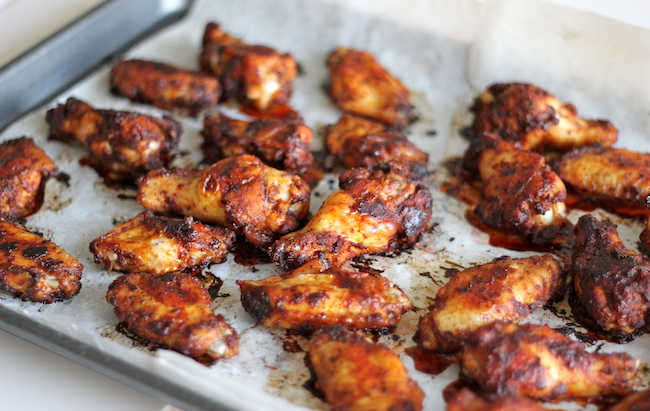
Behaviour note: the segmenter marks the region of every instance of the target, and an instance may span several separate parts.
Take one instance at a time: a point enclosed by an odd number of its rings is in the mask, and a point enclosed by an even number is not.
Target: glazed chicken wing
[[[269,255],[276,264],[286,269],[291,269],[299,267],[310,261],[324,269],[341,266],[344,262],[359,255],[389,252],[413,246],[429,227],[432,211],[432,197],[427,187],[422,183],[408,176],[408,171],[398,165],[388,171],[372,171],[360,168],[345,170],[339,177],[340,189],[328,197],[314,216],[301,230],[285,235],[269,248]]]
[[[199,282],[194,276],[170,274],[157,275],[153,274],[126,274],[117,278],[109,287],[106,297],[108,302],[114,306],[115,313],[120,320],[126,322],[133,333],[154,343],[162,345],[198,360],[214,360],[232,357],[238,353],[238,334],[220,315],[215,315],[210,308],[212,300],[208,292],[201,287]]]
[[[160,274],[177,271],[192,267],[209,263],[223,263],[226,259],[229,247],[234,241],[235,233],[227,228],[206,226],[190,217],[182,219],[155,215],[147,210],[130,220],[116,227],[108,233],[90,242],[90,250],[94,255],[95,262],[103,264],[107,270],[115,270],[125,272]]]
[[[65,142],[77,141],[88,149],[92,165],[107,182],[132,182],[138,177],[151,170],[168,165],[176,152],[181,131],[180,124],[170,118],[157,118],[152,116],[130,112],[107,110],[97,110],[85,103],[70,97],[65,104],[60,104],[47,112],[46,119],[50,126],[49,138]]]
[[[410,100],[410,94],[400,81],[387,71],[370,53],[343,47],[338,47],[328,58],[327,63],[329,75],[328,91],[335,104],[345,111],[374,119],[401,129],[413,122],[415,118]]]
[[[590,214],[581,217],[575,227],[576,236],[573,249],[572,260],[575,293],[580,306],[580,310],[585,314],[587,323],[593,322],[596,328],[610,337],[624,341],[633,338],[640,332],[646,331],[650,310],[650,262],[640,254],[627,248],[619,237],[615,225],[607,220],[598,221]]]
[[[313,161],[313,155],[310,150],[313,135],[311,129],[298,119],[259,119],[251,122],[233,119],[219,113],[205,117],[202,133],[204,141],[201,147],[206,161],[215,162],[224,158],[245,154],[255,155],[266,164],[272,167],[298,173],[302,173]]]
[[[298,65],[290,54],[282,54],[269,47],[258,45],[250,45],[224,32],[218,24],[207,23],[204,33],[200,58],[200,64],[203,71],[212,75],[219,79],[222,85],[224,98],[237,101],[244,106],[263,112],[276,105],[288,103],[292,92],[293,82],[298,72]]]
[[[411,172],[413,176],[420,178],[425,177],[427,170],[428,154],[419,149],[402,134],[395,129],[388,127],[384,124],[358,116],[346,114],[342,116],[338,123],[327,128],[326,142],[328,151],[338,159],[345,168],[363,167],[371,169],[377,169],[393,161],[404,164]]]
[[[315,332],[310,339],[308,352],[312,370],[317,379],[317,385],[322,391],[333,410],[376,411],[414,411],[421,410],[424,394],[415,381],[411,379],[399,357],[387,347],[370,342],[357,333],[352,332],[341,326],[330,326]]]
[[[538,308],[542,307],[558,290],[562,285],[562,269],[558,261],[549,255],[544,255],[515,259],[503,256],[489,263],[475,266],[459,272],[452,276],[448,283],[439,289],[434,303],[427,314],[420,319],[418,330],[419,341],[423,348],[442,353],[455,352],[461,348],[461,344],[468,334],[479,327],[499,320],[517,322]]]
[[[463,376],[475,382],[486,396],[495,398],[511,396],[522,396],[541,401],[571,400],[609,395],[624,395],[632,391],[639,382],[638,374],[639,361],[624,353],[588,353],[584,345],[544,325],[524,324],[519,325],[505,322],[496,322],[480,328],[470,334],[463,344],[461,355],[461,372]]]
[[[35,213],[41,207],[46,181],[57,172],[56,166],[43,150],[36,146],[31,138],[23,137],[6,141],[0,145],[0,215],[10,219],[19,219]]]
[[[205,74],[189,71],[164,63],[140,60],[122,60],[112,67],[110,75],[110,89],[112,93],[128,98],[132,101],[151,105],[183,115],[196,116],[218,103],[221,93],[221,87],[219,81],[213,77]]]
[[[64,250],[52,242],[36,234],[31,233],[22,227],[2,218],[0,218],[0,273],[0,288],[7,290],[24,300],[47,303],[69,299],[76,295],[80,291],[83,265]]]
[[[548,410],[535,402],[524,397],[507,397],[495,399],[494,401],[488,401],[478,396],[469,389],[465,388],[454,395],[448,402],[446,411],[543,411]]]
[[[500,83],[491,86],[476,99],[470,108],[475,115],[473,127],[477,134],[492,132],[507,141],[519,144],[523,149],[540,151],[545,149],[564,151],[597,143],[609,147],[617,141],[618,131],[610,122],[602,120],[586,120],[578,116],[575,107],[570,104],[564,104],[548,92],[530,84],[512,83],[508,84]]]
[[[247,241],[258,247],[266,247],[279,237],[298,228],[307,215],[309,209],[310,193],[309,186],[298,176],[266,166],[256,157],[248,154],[222,160],[205,169],[199,170],[180,169],[170,170],[164,168],[152,171],[140,180],[137,199],[146,208],[155,212],[164,213],[170,212],[193,217],[204,222],[220,225],[231,229],[245,237]]]

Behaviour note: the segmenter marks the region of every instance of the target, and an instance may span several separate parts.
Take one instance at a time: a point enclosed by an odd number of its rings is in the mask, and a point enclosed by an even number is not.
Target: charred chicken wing
[[[314,216],[301,230],[285,235],[269,248],[269,254],[276,264],[286,269],[291,269],[299,267],[310,261],[324,269],[341,266],[344,262],[359,255],[384,253],[412,247],[429,227],[432,211],[432,197],[427,187],[422,183],[408,176],[409,172],[399,165],[395,165],[389,171],[372,171],[361,168],[349,169],[340,174],[339,181],[340,189],[328,197]]]
[[[463,344],[461,355],[461,372],[463,376],[475,382],[486,395],[495,398],[511,396],[522,396],[541,401],[576,399],[608,395],[626,395],[640,382],[637,374],[639,361],[624,353],[588,353],[584,345],[544,325],[524,324],[519,325],[505,322],[496,322],[480,328],[470,334]]]
[[[323,392],[333,410],[378,411],[384,410],[401,411],[414,411],[422,409],[424,394],[415,381],[411,379],[399,357],[387,347],[370,342],[357,333],[352,332],[341,326],[331,326],[322,329],[314,333],[309,342],[309,358],[312,370],[317,378],[317,385]]]
[[[517,83],[505,84],[493,84],[476,99],[470,109],[475,115],[473,127],[477,134],[491,132],[510,142],[519,144],[525,150],[553,150],[564,151],[597,143],[610,147],[618,139],[618,131],[610,122],[602,120],[586,120],[578,116],[575,107],[570,104],[564,104],[548,92],[534,85]]]
[[[464,388],[454,395],[448,402],[446,411],[543,411],[548,410],[535,402],[524,397],[509,397],[499,398],[492,401],[487,400],[480,397],[467,388]]]
[[[170,162],[176,151],[181,131],[180,125],[174,120],[167,118],[158,118],[138,113],[108,110],[97,110],[85,103],[70,97],[65,104],[61,104],[47,112],[46,119],[50,126],[49,138],[66,142],[77,141],[88,149],[91,163],[104,179],[110,182],[131,182],[148,171],[165,166]]]
[[[269,47],[258,45],[250,45],[224,32],[218,24],[207,23],[204,33],[200,58],[200,64],[203,71],[212,75],[219,79],[222,85],[224,98],[236,101],[243,105],[263,112],[276,105],[288,103],[292,92],[293,82],[298,72],[298,65],[290,54],[282,54]]]
[[[50,303],[71,298],[80,291],[83,265],[54,243],[7,220],[0,218],[0,288],[7,290],[22,299],[37,302]]]
[[[154,343],[162,345],[198,360],[210,359],[214,360],[232,357],[238,353],[238,334],[220,315],[215,315],[210,308],[212,300],[208,292],[201,287],[199,282],[194,276],[171,274],[156,275],[152,274],[126,274],[117,278],[109,287],[106,298],[114,307],[117,317],[128,324],[129,329],[136,334]]]
[[[454,274],[446,285],[439,289],[436,299],[429,312],[419,320],[418,335],[422,347],[442,353],[454,352],[460,349],[462,342],[470,332],[486,324],[500,320],[517,322],[538,308],[542,307],[555,294],[562,284],[562,270],[560,264],[550,255],[514,259],[504,256],[489,263],[472,267]]]
[[[370,53],[343,47],[339,47],[329,56],[327,63],[329,74],[329,80],[328,91],[335,104],[345,111],[374,119],[399,128],[403,128],[414,121],[413,107],[410,103],[410,94],[400,81],[388,72]]]
[[[160,274],[177,271],[192,267],[209,263],[223,263],[226,259],[229,247],[234,241],[235,233],[227,228],[206,226],[190,217],[182,219],[155,215],[150,211],[144,211],[134,218],[116,227],[108,233],[91,242],[90,251],[95,255],[95,262],[104,264],[106,270],[114,270],[126,272]]]
[[[152,171],[140,180],[137,200],[146,208],[155,212],[165,213],[170,212],[193,217],[204,222],[216,224],[229,228],[242,235],[252,244],[259,247],[266,247],[279,237],[298,228],[307,215],[309,209],[310,193],[309,186],[298,176],[266,166],[256,157],[247,154],[222,160],[205,169],[199,170],[180,169],[170,170],[164,168]]]
[[[16,139],[8,140],[0,145],[0,215],[10,219],[18,219],[33,214],[41,207],[46,181],[57,172],[56,166],[43,150],[36,146],[31,138],[22,137]]]
[[[111,69],[110,78],[110,88],[112,93],[128,98],[132,101],[151,105],[183,115],[196,116],[218,103],[221,93],[221,89],[219,81],[213,77],[205,74],[189,71],[164,63],[140,60],[124,60],[119,62]]]

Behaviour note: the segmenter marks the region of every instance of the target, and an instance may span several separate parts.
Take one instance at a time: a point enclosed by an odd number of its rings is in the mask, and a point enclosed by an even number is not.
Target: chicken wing
[[[486,400],[478,396],[469,389],[465,388],[454,395],[448,402],[446,411],[543,411],[548,410],[535,402],[523,397],[509,397],[499,398],[493,401]]]
[[[182,219],[155,215],[147,210],[96,239],[90,243],[90,250],[94,255],[94,262],[103,264],[107,270],[115,270],[125,272],[160,274],[177,271],[192,267],[209,263],[221,263],[226,260],[230,245],[234,242],[235,233],[227,228],[206,226],[190,217]]]
[[[69,299],[76,295],[80,291],[83,265],[64,250],[52,242],[36,234],[31,233],[22,227],[0,217],[0,253],[2,257],[0,261],[0,288],[7,290],[24,300],[47,303]]]
[[[233,119],[219,113],[205,117],[202,133],[204,141],[201,147],[206,161],[215,162],[224,158],[245,154],[255,155],[266,164],[272,167],[298,173],[304,172],[307,167],[313,163],[314,157],[310,150],[313,134],[311,129],[298,119],[260,119],[251,122]]]
[[[599,221],[591,215],[583,215],[575,226],[576,236],[573,249],[572,260],[575,293],[581,309],[586,316],[585,320],[592,322],[598,330],[615,339],[624,340],[634,338],[638,333],[646,331],[650,310],[650,262],[640,254],[625,247],[618,235],[616,226],[608,220]]]
[[[501,257],[489,263],[475,266],[459,272],[452,276],[448,283],[439,289],[434,303],[427,314],[421,317],[418,328],[418,337],[423,348],[442,353],[455,352],[461,348],[461,344],[468,334],[479,327],[499,320],[517,322],[538,308],[542,307],[563,286],[562,269],[558,261],[549,255],[513,259],[509,257]]]
[[[241,300],[245,309],[265,326],[299,330],[308,332],[326,325],[340,324],[361,329],[377,329],[395,326],[401,318],[402,314],[414,308],[402,290],[384,277],[366,272],[358,272],[335,268],[320,273],[307,265],[295,270],[256,281],[236,281],[241,290]]]
[[[628,395],[624,397],[621,401],[617,402],[614,406],[608,409],[608,411],[637,411],[650,410],[650,390],[646,389],[647,390],[638,391]]]
[[[276,105],[288,103],[292,92],[293,82],[298,72],[298,65],[290,54],[282,54],[269,47],[258,45],[250,45],[224,32],[218,24],[208,22],[204,32],[200,57],[200,64],[203,71],[212,75],[219,79],[222,85],[224,98],[236,101],[245,106],[263,112]]]
[[[195,277],[188,275],[166,274],[161,275],[149,274],[126,274],[117,278],[109,287],[106,297],[108,302],[114,306],[115,313],[120,320],[126,322],[133,333],[154,343],[162,345],[198,360],[213,360],[229,358],[238,353],[239,338],[236,331],[219,315],[215,315],[210,308],[212,300],[208,292],[201,287],[199,282]]]
[[[46,119],[50,126],[49,138],[65,142],[77,141],[88,149],[92,165],[107,182],[132,182],[140,176],[151,170],[168,165],[176,152],[181,131],[180,124],[169,118],[157,118],[152,116],[130,112],[107,110],[98,110],[79,100],[70,97],[65,104],[60,104],[47,112]]]
[[[204,222],[220,225],[231,229],[257,247],[266,247],[279,237],[298,228],[309,212],[310,187],[298,176],[266,166],[256,157],[249,155],[243,155],[222,160],[203,170],[176,169],[170,170],[164,168],[152,171],[142,178],[139,183],[137,199],[146,208],[155,212],[165,213],[170,212],[193,217]]]
[[[570,400],[608,395],[624,395],[632,391],[639,382],[638,373],[639,361],[624,353],[588,353],[584,345],[544,325],[524,324],[519,325],[505,322],[496,322],[482,327],[471,333],[463,343],[461,354],[461,374],[477,384],[485,395],[495,398],[511,396],[522,396],[541,401]]]
[[[349,169],[340,174],[339,181],[340,189],[329,196],[314,216],[301,230],[285,235],[274,243],[269,249],[269,255],[276,264],[286,269],[297,268],[309,262],[320,265],[323,270],[332,267],[339,267],[346,261],[359,255],[384,253],[412,247],[429,227],[432,211],[432,199],[430,191],[423,183],[408,176],[408,171],[398,164],[394,164],[389,171],[372,171],[361,168]]]
[[[149,104],[181,115],[196,116],[217,104],[221,95],[221,86],[218,80],[211,76],[186,70],[165,63],[141,60],[122,60],[112,67],[110,75],[110,89],[112,93],[125,97],[135,102]]]
[[[341,326],[331,326],[322,329],[314,333],[309,342],[308,352],[312,370],[317,379],[317,385],[323,392],[333,410],[377,411],[386,410],[414,411],[422,409],[424,394],[415,381],[410,376],[398,356],[386,346],[372,343],[356,333],[352,332]]]
[[[10,219],[19,219],[30,215],[36,212],[42,204],[46,181],[57,172],[56,166],[43,150],[38,147],[31,138],[22,137],[6,141],[0,145],[0,215]]]
[[[510,83],[499,83],[491,86],[476,99],[469,109],[475,114],[473,128],[477,135],[487,132],[492,132],[507,141],[517,143],[521,148],[529,150],[553,150],[564,151],[597,143],[609,147],[617,141],[618,131],[610,122],[602,120],[586,120],[577,115],[575,107],[570,104],[565,104],[549,93],[532,84]]]
[[[414,177],[423,178],[427,172],[428,154],[419,149],[402,134],[395,129],[388,127],[382,123],[363,118],[359,116],[346,114],[342,116],[338,123],[327,128],[326,141],[328,151],[338,159],[345,168],[363,167],[373,169],[377,169],[393,161],[399,162],[406,165]]]
[[[623,149],[606,148],[598,146],[574,150],[562,156],[556,167],[557,173],[565,183],[579,194],[589,199],[601,202],[605,207],[618,206],[631,209],[650,209],[650,153],[639,153]]]
[[[327,63],[329,75],[328,91],[335,104],[345,111],[374,119],[401,129],[413,122],[415,118],[409,92],[400,81],[387,71],[370,53],[343,47],[338,47],[328,58]]]
[[[566,207],[564,203],[567,194],[565,185],[555,172],[548,166],[540,154],[518,148],[513,144],[500,139],[490,134],[485,134],[474,139],[465,154],[463,167],[482,182],[481,195],[474,213],[482,223],[499,231],[521,235],[535,244],[549,244],[558,237],[566,226]]]

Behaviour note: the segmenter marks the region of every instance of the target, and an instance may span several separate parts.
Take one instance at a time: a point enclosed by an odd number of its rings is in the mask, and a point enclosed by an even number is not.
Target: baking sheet
[[[375,15],[357,8],[361,1],[351,3],[296,0],[267,1],[261,0],[198,1],[189,15],[180,23],[131,49],[126,56],[157,60],[192,69],[196,69],[202,31],[208,21],[218,22],[230,33],[250,43],[265,44],[295,56],[305,72],[297,79],[291,104],[315,131],[338,120],[340,113],[321,90],[326,78],[325,58],[338,44],[368,50],[410,89],[420,119],[412,128],[408,138],[431,155],[429,183],[433,193],[435,228],[412,251],[394,256],[370,256],[358,263],[379,271],[403,288],[420,311],[405,314],[393,337],[380,338],[398,351],[412,374],[426,393],[425,410],[442,409],[441,390],[459,374],[454,365],[438,376],[419,373],[402,350],[415,344],[411,339],[420,315],[446,280],[446,271],[485,262],[501,255],[529,255],[488,246],[487,236],[472,228],[463,218],[465,205],[444,195],[438,188],[445,174],[438,165],[448,156],[461,153],[466,144],[458,133],[471,120],[465,108],[478,91],[494,81],[528,81],[547,89],[563,100],[574,103],[585,117],[610,119],[621,131],[619,146],[649,151],[647,110],[650,91],[640,86],[649,71],[649,32],[584,13],[537,1],[501,0],[478,2],[473,0],[372,2],[374,10],[396,10],[391,14]],[[285,332],[257,326],[241,306],[236,279],[259,279],[282,271],[273,265],[237,266],[232,255],[227,263],[210,267],[213,273],[225,281],[213,307],[240,332],[240,355],[207,367],[170,350],[159,350],[154,353],[115,331],[117,320],[104,297],[109,284],[117,277],[94,264],[88,243],[143,210],[128,192],[106,188],[93,170],[79,164],[85,149],[48,141],[44,111],[72,95],[97,107],[162,114],[157,108],[136,104],[108,94],[108,65],[43,107],[3,131],[2,140],[30,135],[71,178],[69,186],[56,181],[48,182],[44,208],[28,219],[27,226],[57,243],[85,264],[82,290],[72,301],[47,305],[22,302],[0,293],[0,307],[6,327],[8,312],[14,313],[11,328],[24,331],[26,322],[53,328],[64,336],[53,340],[71,340],[70,351],[81,358],[105,356],[118,364],[107,372],[183,408],[283,409],[329,408],[302,386],[309,377],[303,362],[305,340]],[[184,129],[178,166],[193,166],[200,160],[199,120],[180,118]],[[604,351],[625,351],[647,363],[650,359],[650,340],[646,335],[625,346],[598,343],[590,348]],[[621,233],[629,246],[635,248],[641,224],[609,215],[621,225]],[[336,175],[328,175],[314,191],[312,212],[336,186]],[[541,309],[529,319],[559,327],[571,321]],[[313,150],[323,149],[322,135],[316,132]],[[563,409],[583,409],[589,405],[559,404]],[[133,370],[142,372],[135,378],[127,377]],[[540,15],[545,17],[544,23],[535,23]]]

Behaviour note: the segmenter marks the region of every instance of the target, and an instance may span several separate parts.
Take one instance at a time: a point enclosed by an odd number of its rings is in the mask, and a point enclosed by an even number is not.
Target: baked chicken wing
[[[491,86],[478,97],[474,101],[470,108],[475,116],[473,125],[474,131],[478,134],[489,132],[495,133],[505,140],[518,144],[525,150],[553,150],[564,151],[597,143],[609,147],[617,141],[618,131],[610,122],[602,120],[586,120],[577,115],[575,107],[570,104],[565,104],[549,93],[532,84],[510,83],[499,83]]]
[[[314,160],[310,147],[313,135],[312,130],[301,121],[296,119],[259,119],[251,122],[233,119],[219,113],[205,117],[202,133],[204,141],[201,147],[206,161],[215,162],[224,158],[245,154],[255,155],[266,164],[272,167],[298,173],[302,173]]]
[[[0,288],[7,290],[23,300],[46,303],[70,299],[80,291],[83,265],[64,250],[52,242],[36,234],[31,233],[22,227],[0,217],[0,284]]]
[[[292,92],[293,82],[298,72],[298,65],[290,54],[282,54],[269,47],[258,45],[250,45],[224,32],[218,24],[208,22],[204,32],[200,57],[200,64],[203,71],[212,75],[219,79],[222,85],[224,98],[236,101],[245,106],[263,112],[276,105],[288,103]]]
[[[196,116],[218,103],[221,93],[221,86],[218,80],[211,76],[186,70],[165,63],[141,60],[122,60],[112,67],[110,75],[110,89],[112,93],[125,97],[135,102],[148,104],[183,115]]]
[[[430,311],[421,318],[418,327],[418,337],[423,348],[442,353],[459,351],[462,342],[470,332],[486,324],[500,320],[517,322],[544,304],[554,296],[563,283],[562,269],[558,261],[549,255],[516,258],[502,257],[489,263],[475,266],[459,272],[452,276],[448,283],[439,289],[434,304],[430,307]]]
[[[10,219],[19,219],[30,215],[36,212],[42,204],[46,181],[57,172],[56,166],[43,150],[38,147],[31,138],[22,137],[6,141],[0,145],[0,215]]]
[[[47,112],[46,119],[50,126],[49,138],[65,142],[77,141],[88,149],[91,163],[101,176],[108,182],[132,182],[138,177],[151,170],[168,165],[176,152],[181,131],[180,124],[169,118],[157,118],[152,116],[130,112],[107,110],[98,110],[79,100],[70,97],[65,104],[60,104]]]
[[[403,291],[384,277],[366,272],[356,272],[336,267],[320,273],[307,265],[295,270],[256,281],[238,281],[241,291],[241,300],[245,309],[265,326],[306,331],[310,331],[328,325],[340,324],[360,329],[377,329],[397,325],[403,313],[412,310],[413,306]]]
[[[269,249],[269,255],[276,264],[286,269],[297,268],[309,262],[318,265],[323,269],[340,266],[346,261],[359,255],[384,253],[412,247],[429,227],[432,211],[432,199],[430,191],[423,183],[410,177],[408,171],[398,165],[387,171],[372,171],[361,168],[349,169],[340,174],[339,181],[340,189],[329,196],[314,216],[301,230],[285,235],[274,243]]]
[[[428,154],[419,149],[402,134],[395,129],[388,127],[382,123],[370,120],[359,116],[346,114],[335,124],[327,128],[326,142],[328,151],[338,159],[345,168],[361,167],[376,169],[386,165],[392,161],[404,164],[411,172],[413,176],[420,178],[425,177],[427,170]]]
[[[640,254],[627,248],[619,237],[616,226],[608,220],[599,221],[590,214],[581,217],[575,227],[575,239],[572,257],[572,268],[575,292],[581,310],[586,316],[585,321],[592,322],[596,329],[614,339],[628,340],[645,331],[647,326],[650,312],[650,262]]]
[[[222,160],[205,169],[200,170],[180,169],[169,170],[164,168],[152,171],[142,178],[139,183],[137,200],[147,209],[161,213],[175,213],[192,217],[204,222],[224,226],[245,237],[247,241],[258,247],[266,247],[279,237],[298,228],[309,212],[310,187],[298,176],[266,166],[256,157],[249,155],[242,155]]]
[[[239,338],[236,331],[219,315],[215,315],[210,307],[212,300],[208,292],[201,287],[199,282],[195,277],[188,275],[166,274],[161,275],[149,274],[126,274],[117,278],[109,287],[106,297],[108,302],[114,306],[115,313],[120,320],[125,322],[133,333],[154,343],[162,345],[198,360],[214,360],[232,357],[238,353]]]
[[[94,255],[95,262],[103,264],[107,270],[115,270],[124,272],[160,274],[177,271],[210,263],[221,263],[226,260],[230,245],[234,242],[235,233],[227,228],[207,226],[189,217],[183,219],[156,215],[147,210],[96,239],[90,243],[90,250]]]
[[[524,397],[508,397],[500,398],[490,401],[482,398],[467,388],[464,388],[456,393],[448,402],[446,411],[543,411],[548,410],[535,402]]]
[[[409,92],[400,81],[386,70],[370,53],[343,47],[338,47],[328,58],[327,63],[329,75],[328,91],[335,104],[344,111],[371,118],[396,127],[402,128],[413,122],[415,118]]]
[[[308,353],[312,370],[317,379],[317,385],[322,391],[333,410],[378,411],[412,411],[421,410],[424,394],[415,381],[410,376],[398,356],[387,347],[370,342],[358,334],[348,330],[342,326],[330,326],[315,332],[310,339]]]
[[[522,396],[541,401],[571,400],[609,395],[625,395],[632,391],[639,382],[638,371],[639,361],[624,353],[588,353],[584,345],[544,325],[524,324],[519,325],[505,322],[496,322],[480,328],[470,334],[463,344],[461,355],[461,374],[477,384],[485,395],[495,398],[511,396]]]

